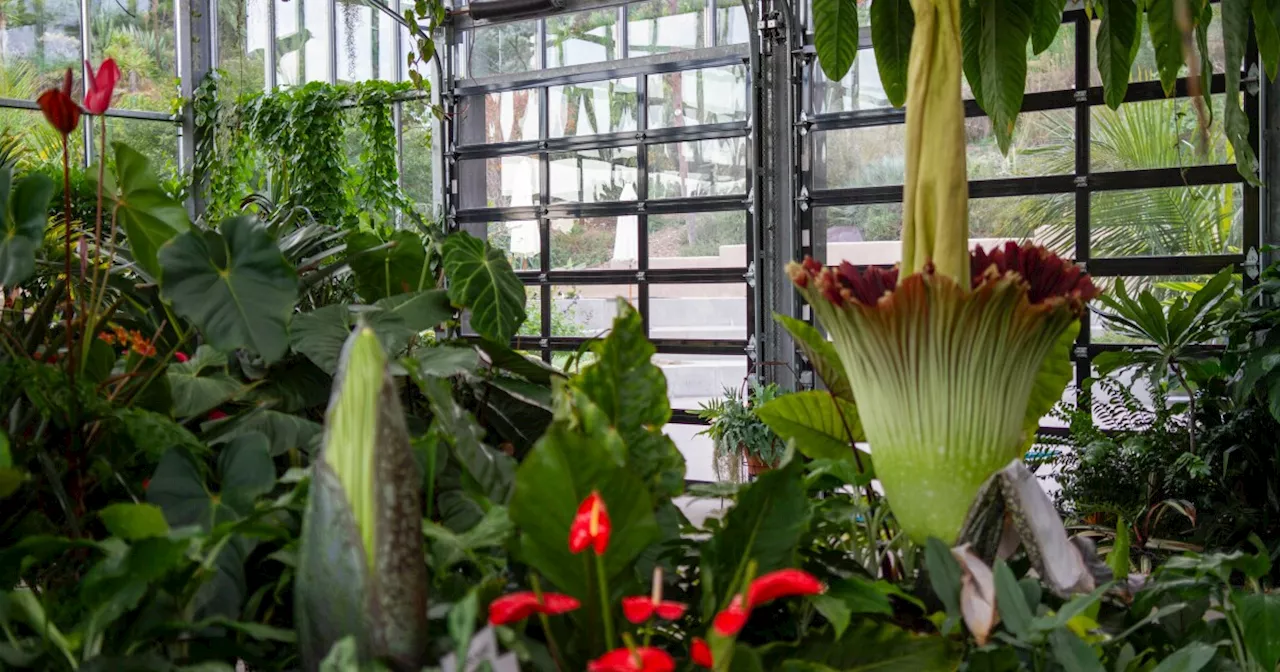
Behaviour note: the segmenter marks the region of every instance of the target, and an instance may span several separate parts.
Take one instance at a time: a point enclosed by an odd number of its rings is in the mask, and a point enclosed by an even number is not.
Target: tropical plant
[[[743,480],[742,467],[744,458],[752,468],[753,476],[759,464],[769,469],[778,463],[785,451],[785,444],[761,419],[754,410],[780,396],[780,388],[774,383],[764,384],[750,379],[746,382],[749,386],[746,396],[732,388],[726,388],[721,398],[702,403],[697,413],[699,418],[708,422],[709,426],[698,434],[709,436],[714,443],[713,466],[717,479],[739,482]]]

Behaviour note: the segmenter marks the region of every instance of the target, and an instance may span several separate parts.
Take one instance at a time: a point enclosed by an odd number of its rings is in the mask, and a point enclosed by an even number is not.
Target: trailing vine
[[[196,179],[206,200],[206,217],[212,222],[239,211],[247,196],[266,190],[276,204],[303,208],[317,221],[341,228],[375,228],[413,206],[399,189],[396,153],[396,131],[392,111],[396,96],[409,90],[411,85],[377,81],[337,86],[315,82],[298,88],[246,95],[231,104],[219,96],[220,72],[214,71],[198,88],[192,100],[197,129]],[[349,130],[360,135],[359,167],[350,165],[345,141]]]

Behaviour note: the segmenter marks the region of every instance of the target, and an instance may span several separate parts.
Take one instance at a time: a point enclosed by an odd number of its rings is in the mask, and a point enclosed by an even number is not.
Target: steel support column
[[[177,55],[181,97],[188,102],[183,106],[179,139],[179,161],[183,171],[191,171],[193,185],[186,203],[189,213],[194,217],[204,212],[205,203],[202,195],[205,176],[197,174],[194,169],[196,148],[200,143],[197,133],[191,101],[195,90],[213,68],[213,31],[212,24],[216,9],[215,0],[177,0]]]

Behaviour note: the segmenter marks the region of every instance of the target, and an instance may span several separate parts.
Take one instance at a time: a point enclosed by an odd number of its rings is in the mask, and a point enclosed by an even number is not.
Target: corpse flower
[[[961,46],[959,26],[960,0],[921,0],[913,3],[915,23],[908,68],[907,113],[907,174],[905,186],[902,269],[857,269],[845,262],[833,270],[811,260],[787,266],[791,278],[829,334],[851,384],[860,419],[875,459],[875,468],[899,525],[917,543],[934,536],[949,543],[956,539],[979,488],[988,477],[1024,453],[1042,409],[1029,404],[1032,397],[1056,401],[1067,381],[1047,355],[1073,341],[1086,303],[1099,293],[1086,274],[1040,246],[1012,243],[990,251],[968,251],[967,191],[962,102],[960,96]]]

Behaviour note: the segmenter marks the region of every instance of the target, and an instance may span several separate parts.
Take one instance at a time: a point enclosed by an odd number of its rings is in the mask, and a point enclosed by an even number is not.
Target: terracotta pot
[[[749,475],[754,478],[774,469],[775,465],[767,463],[758,457],[749,454],[746,458]]]

